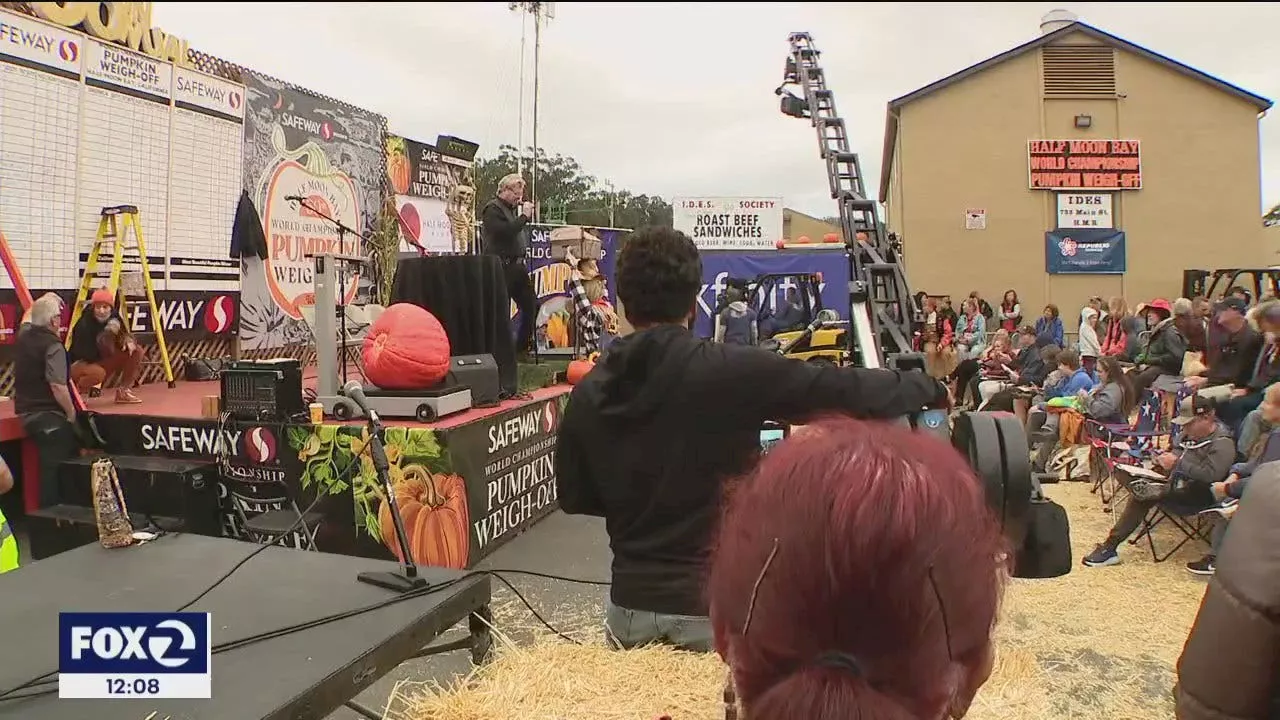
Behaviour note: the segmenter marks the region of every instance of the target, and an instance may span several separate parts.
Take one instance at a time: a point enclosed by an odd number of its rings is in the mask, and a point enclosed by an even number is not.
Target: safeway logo
[[[212,334],[221,334],[230,330],[233,323],[235,307],[234,301],[230,296],[220,295],[214,297],[206,303],[204,311],[203,322],[207,331]]]
[[[78,60],[79,54],[79,48],[77,43],[72,40],[62,40],[59,45],[58,52],[61,59],[67,62],[74,62]]]
[[[276,459],[277,447],[277,442],[275,437],[269,429],[262,427],[256,427],[243,434],[243,454],[252,462],[258,464],[264,464],[272,462]]]
[[[238,110],[243,102],[242,95],[238,92],[233,91],[228,94],[228,102],[230,107],[234,110]]]
[[[328,141],[333,138],[333,129],[329,122],[321,122],[319,134],[323,140]]]
[[[543,417],[543,432],[547,434],[553,434],[556,428],[557,413],[556,410],[557,405],[556,402],[548,402],[545,406]]]

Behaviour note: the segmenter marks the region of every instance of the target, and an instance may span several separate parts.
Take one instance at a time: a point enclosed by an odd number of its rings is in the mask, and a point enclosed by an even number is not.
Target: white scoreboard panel
[[[72,288],[79,279],[74,257],[77,158],[80,117],[82,36],[23,17],[0,12],[0,226],[29,285],[34,288]],[[0,272],[0,287],[13,288],[7,272]]]
[[[239,263],[228,257],[229,240],[242,185],[244,86],[173,65],[0,9],[0,225],[32,289],[69,289],[77,287],[96,234],[102,207],[131,204],[138,207],[156,289],[227,291],[239,290]],[[126,255],[126,268],[137,269],[136,256]],[[6,274],[0,273],[3,288],[12,286]]]
[[[175,67],[173,95],[175,107],[170,117],[170,152],[169,175],[170,204],[168,250],[170,257],[168,290],[238,290],[240,266],[237,260],[229,258],[229,241],[242,188],[243,132],[245,97],[243,86],[197,72]]]

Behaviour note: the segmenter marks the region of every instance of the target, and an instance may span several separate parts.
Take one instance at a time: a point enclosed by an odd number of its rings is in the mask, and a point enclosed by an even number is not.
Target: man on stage
[[[32,304],[27,321],[20,328],[14,346],[13,387],[13,408],[27,435],[34,443],[37,450],[40,479],[40,506],[45,507],[56,503],[58,468],[62,462],[76,456],[80,450],[80,443],[75,428],[78,410],[69,387],[69,367],[67,355],[60,338],[62,302],[57,295],[48,292]]]
[[[558,495],[563,512],[604,517],[613,555],[611,591],[605,617],[611,643],[627,648],[658,641],[700,652],[711,650],[712,632],[702,586],[704,567],[727,484],[745,473],[759,455],[760,427],[767,421],[799,424],[825,411],[867,418],[897,418],[929,406],[944,407],[950,402],[945,386],[921,372],[829,367],[790,359],[757,347],[716,343],[698,338],[689,330],[703,282],[699,252],[689,237],[670,228],[650,227],[635,232],[616,258],[616,291],[635,333],[613,341],[606,355],[573,390],[560,422],[555,460]]]
[[[537,311],[537,301],[526,263],[525,254],[528,243],[528,224],[533,213],[533,203],[523,201],[525,182],[519,174],[511,174],[500,179],[497,195],[485,205],[481,215],[484,253],[498,257],[502,263],[508,295],[520,311],[520,321],[517,336],[517,352],[529,352],[532,348]]]

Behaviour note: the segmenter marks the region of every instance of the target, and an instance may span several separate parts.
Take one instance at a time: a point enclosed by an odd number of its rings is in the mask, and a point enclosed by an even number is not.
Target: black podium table
[[[503,267],[499,258],[487,255],[450,255],[409,258],[398,261],[390,302],[416,304],[430,311],[442,324],[450,340],[451,354],[456,355],[491,354],[498,366],[503,388],[508,392],[516,391],[517,373],[509,297]]]
[[[422,569],[423,577],[441,589],[318,626],[220,652],[217,646],[315,620],[380,604],[396,594],[355,580],[358,571],[394,569],[394,563],[270,546],[246,562],[188,611],[211,613],[213,651],[211,700],[59,700],[55,680],[13,694],[49,693],[38,697],[0,699],[0,718],[22,720],[142,720],[146,718],[182,720],[313,720],[325,717],[407,659],[421,655],[425,645],[451,627],[471,617],[473,656],[488,651],[489,577],[438,569]],[[190,535],[170,535],[141,546],[110,550],[93,543],[0,575],[0,638],[5,652],[0,667],[0,694],[51,671],[57,671],[59,611],[176,611],[213,584],[259,545],[234,540]]]

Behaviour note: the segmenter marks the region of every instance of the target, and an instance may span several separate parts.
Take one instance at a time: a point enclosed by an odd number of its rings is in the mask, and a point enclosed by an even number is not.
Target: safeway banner
[[[1050,274],[1123,274],[1126,270],[1125,232],[1111,229],[1082,229],[1076,228],[1045,232],[1046,272]]]
[[[703,284],[699,297],[694,329],[699,336],[710,337],[713,331],[712,313],[716,305],[716,298],[724,291],[727,279],[732,278],[751,280],[762,274],[792,274],[821,273],[822,279],[819,285],[823,307],[834,310],[844,319],[848,319],[849,303],[848,291],[849,271],[848,258],[842,250],[790,252],[784,251],[702,253],[701,258],[703,269]],[[774,308],[780,307],[788,289],[798,287],[793,279],[785,279],[775,285],[773,298],[766,300]]]

